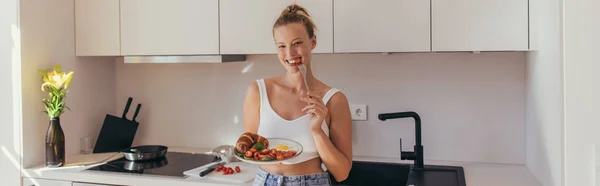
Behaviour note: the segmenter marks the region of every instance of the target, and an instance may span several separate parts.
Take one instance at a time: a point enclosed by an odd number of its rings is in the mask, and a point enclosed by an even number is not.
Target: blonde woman
[[[273,34],[280,63],[287,71],[282,75],[258,80],[249,85],[244,102],[244,126],[245,132],[250,132],[269,138],[278,137],[296,140],[303,145],[304,150],[299,156],[284,164],[266,165],[261,166],[254,181],[254,186],[273,185],[293,185],[324,186],[331,185],[330,175],[337,181],[342,181],[347,178],[352,165],[351,124],[350,110],[346,96],[337,89],[330,87],[313,76],[311,69],[311,54],[317,43],[315,32],[316,27],[306,9],[296,4],[292,4],[283,10],[273,26]],[[306,90],[303,78],[298,68],[298,63],[302,63],[307,67],[306,80],[310,91]]]

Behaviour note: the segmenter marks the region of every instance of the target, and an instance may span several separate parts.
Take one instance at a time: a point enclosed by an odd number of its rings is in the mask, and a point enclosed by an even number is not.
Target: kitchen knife
[[[137,122],[136,119],[137,115],[138,116],[141,105],[142,104],[138,104],[134,113],[134,115],[132,119],[133,122]]]
[[[216,169],[218,167],[222,165],[226,164],[226,162],[222,162],[215,164],[209,167],[205,170],[200,172],[199,175],[201,177],[202,177],[210,173]]]

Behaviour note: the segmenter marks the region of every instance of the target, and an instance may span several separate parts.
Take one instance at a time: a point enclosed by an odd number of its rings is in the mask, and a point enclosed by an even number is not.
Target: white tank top
[[[310,115],[307,114],[293,120],[286,120],[279,115],[273,110],[269,101],[264,79],[261,79],[257,81],[259,87],[261,103],[260,106],[260,121],[258,130],[258,134],[267,138],[285,138],[294,140],[300,143],[303,147],[302,153],[297,157],[283,162],[283,164],[294,164],[306,161],[314,158],[319,157],[312,134],[309,128],[309,124]],[[332,88],[323,96],[323,102],[326,104],[333,95],[339,91],[338,89]],[[329,129],[325,121],[324,121],[321,126],[326,135],[329,136]],[[322,164],[322,169],[326,170],[326,168]]]

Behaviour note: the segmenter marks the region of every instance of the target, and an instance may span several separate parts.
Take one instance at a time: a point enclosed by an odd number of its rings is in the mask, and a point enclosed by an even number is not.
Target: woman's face
[[[309,38],[308,34],[305,28],[302,24],[298,23],[294,23],[278,27],[274,29],[274,37],[277,48],[279,60],[288,72],[296,73],[298,70],[295,63],[304,63],[310,69],[311,53],[316,45],[316,37]]]

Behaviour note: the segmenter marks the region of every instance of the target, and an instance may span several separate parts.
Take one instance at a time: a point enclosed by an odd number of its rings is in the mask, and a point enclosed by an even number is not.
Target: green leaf
[[[263,144],[261,143],[256,143],[251,147],[259,151],[262,151],[264,148]]]
[[[263,158],[260,160],[265,161],[270,161],[275,159],[269,156],[268,156]]]
[[[61,68],[59,64],[55,64],[57,65],[54,65],[53,70],[57,72],[60,72]]]

